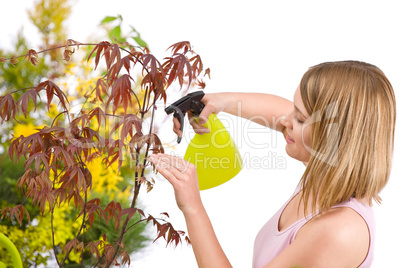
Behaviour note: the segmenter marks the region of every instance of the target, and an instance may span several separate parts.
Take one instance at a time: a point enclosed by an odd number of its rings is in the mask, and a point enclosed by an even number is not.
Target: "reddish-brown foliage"
[[[105,74],[97,80],[96,86],[84,96],[92,104],[89,109],[83,106],[78,114],[72,114],[66,91],[49,79],[25,90],[17,102],[12,95],[20,90],[11,90],[0,97],[0,116],[2,121],[11,121],[21,112],[27,118],[30,114],[30,109],[37,110],[40,102],[43,102],[49,111],[52,103],[57,103],[62,111],[52,121],[51,125],[38,129],[36,133],[26,136],[15,137],[11,142],[8,152],[12,160],[25,158],[25,172],[16,184],[26,199],[31,199],[34,205],[38,206],[42,214],[52,211],[59,206],[72,203],[77,212],[76,219],[82,217],[81,227],[75,238],[68,242],[63,249],[65,256],[63,260],[56,260],[63,267],[69,253],[88,251],[99,259],[105,258],[108,267],[120,256],[121,264],[130,264],[129,254],[124,250],[123,237],[133,225],[128,226],[128,222],[137,212],[141,219],[134,224],[141,222],[152,222],[158,232],[154,241],[163,237],[167,243],[176,246],[181,242],[185,232],[175,230],[170,222],[165,220],[169,217],[168,213],[162,213],[162,219],[157,219],[135,206],[141,185],[146,185],[148,191],[152,190],[155,180],[144,172],[150,166],[147,160],[147,154],[164,152],[162,142],[153,130],[153,119],[148,129],[144,129],[144,122],[147,112],[153,118],[157,100],[168,101],[166,92],[176,81],[180,88],[194,84],[204,89],[205,84],[200,77],[203,71],[203,64],[199,55],[193,52],[190,43],[186,41],[177,43],[169,47],[171,55],[160,61],[146,48],[141,50],[135,47],[123,48],[116,44],[105,41],[96,44],[88,59],[94,58],[94,70],[97,69],[103,57],[106,70]],[[99,198],[87,199],[92,187],[92,176],[86,164],[100,156],[108,167],[117,161],[119,171],[123,164],[123,152],[129,149],[131,160],[134,164],[133,173],[133,201],[131,207],[122,207],[120,203],[113,201],[108,204],[102,204]],[[115,230],[121,232],[118,241],[106,242],[106,234],[102,240],[84,243],[78,239],[86,228],[90,228],[102,219],[109,223],[113,222]],[[18,63],[18,58],[23,57],[34,65],[38,63],[38,54],[51,50],[64,49],[63,57],[67,62],[80,46],[94,44],[83,44],[70,39],[65,45],[38,52],[30,50],[23,56],[13,56],[7,59],[1,57],[0,62]],[[0,209],[1,218],[15,218],[20,225],[25,215],[30,220],[28,210],[21,204],[12,208],[8,207]],[[132,72],[138,64],[143,78],[138,82],[133,79]],[[139,84],[144,92],[142,101],[132,88]],[[203,74],[209,76],[210,72],[208,68]],[[184,237],[186,242],[190,243],[188,237]],[[100,133],[102,126],[106,131]],[[99,247],[103,249],[101,255]],[[34,106],[29,106],[30,101]]]

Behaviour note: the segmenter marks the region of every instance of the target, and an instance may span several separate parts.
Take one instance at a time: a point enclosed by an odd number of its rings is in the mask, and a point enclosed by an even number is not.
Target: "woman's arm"
[[[188,232],[196,259],[199,267],[212,268],[217,267],[218,268],[232,267],[220,245],[214,231],[211,223],[201,201],[198,185],[197,175],[195,166],[181,158],[174,156],[163,154],[159,154],[150,156],[149,161],[154,164],[156,169],[171,183],[174,189],[177,204],[179,208],[183,213],[185,217]]]
[[[206,94],[201,101],[205,104],[205,106],[199,117],[199,122],[197,123],[193,120],[191,120],[191,115],[189,115],[190,122],[196,133],[202,133],[207,131],[207,129],[201,126],[206,123],[211,113],[217,114],[221,112],[225,112],[237,116],[241,117],[282,132],[284,127],[280,121],[282,117],[293,108],[293,103],[285,98],[269,94],[257,93],[226,93],[216,93]],[[174,119],[174,131],[177,135],[181,136],[179,120]]]
[[[202,206],[198,211],[193,211],[193,213],[184,213],[185,218],[188,232],[191,242],[195,256],[197,261],[198,267],[203,268],[212,268],[214,267],[219,268],[232,267],[223,250],[216,236],[209,218],[205,210]]]

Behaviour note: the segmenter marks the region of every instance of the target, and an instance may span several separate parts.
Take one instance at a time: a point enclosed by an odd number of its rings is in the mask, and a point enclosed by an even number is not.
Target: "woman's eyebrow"
[[[306,118],[304,119],[308,118],[300,111],[301,110],[297,108],[295,104],[294,107],[297,111],[298,112],[304,117],[302,118]]]

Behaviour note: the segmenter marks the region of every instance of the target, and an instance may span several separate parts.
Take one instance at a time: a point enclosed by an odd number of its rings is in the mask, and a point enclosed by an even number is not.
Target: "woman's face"
[[[286,151],[289,156],[305,163],[309,161],[310,157],[311,145],[311,126],[309,122],[309,116],[304,106],[302,99],[301,100],[300,88],[298,87],[294,95],[294,105],[293,110],[289,111],[282,123],[286,129],[286,133],[285,131],[287,145],[286,146]]]

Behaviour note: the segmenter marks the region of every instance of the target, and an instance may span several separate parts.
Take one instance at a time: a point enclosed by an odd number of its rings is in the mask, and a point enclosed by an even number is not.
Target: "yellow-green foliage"
[[[71,5],[70,1],[62,0],[39,0],[35,2],[33,9],[28,11],[29,17],[32,22],[43,35],[46,46],[51,42],[60,41],[66,39],[66,33],[65,28],[63,24],[68,17],[71,13]]]
[[[49,249],[53,249],[51,226],[51,214],[46,214],[42,217],[38,217],[29,225],[25,228],[20,228],[19,224],[12,226],[8,226],[0,225],[0,232],[4,234],[15,244],[23,258],[24,267],[28,267],[33,264],[46,264]],[[75,233],[79,227],[79,222],[75,221],[67,216],[71,208],[65,207],[55,210],[53,224],[58,227],[55,230],[55,245],[63,245],[69,240],[73,238]],[[5,263],[11,263],[11,260],[9,256],[6,252],[0,250],[0,259],[4,259],[9,260]],[[71,260],[78,261],[79,254],[69,256]]]

